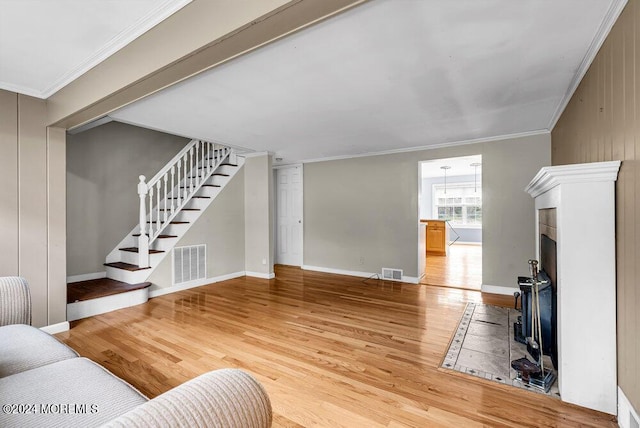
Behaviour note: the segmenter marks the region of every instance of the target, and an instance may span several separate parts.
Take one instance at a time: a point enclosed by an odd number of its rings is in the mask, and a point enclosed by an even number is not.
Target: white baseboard
[[[215,277],[192,281],[185,283],[163,288],[156,289],[149,292],[149,297],[152,298],[168,294],[193,288],[198,287],[209,284],[240,277],[245,276],[245,272],[243,271],[222,275]]]
[[[472,242],[460,241],[456,241],[453,245],[461,244],[462,245],[470,245],[481,246],[482,244],[482,242]]]
[[[250,271],[246,271],[245,274],[246,276],[259,278],[264,279],[271,279],[275,278],[275,273],[272,272],[268,274],[264,273],[254,272]]]
[[[98,272],[78,275],[68,276],[67,279],[67,283],[77,282],[90,280],[97,279],[106,278],[106,271],[101,271],[103,272]]]
[[[508,295],[513,296],[513,292],[517,292],[521,291],[515,287],[495,286],[497,285],[482,284],[481,288],[481,292],[495,294]]]
[[[632,405],[620,387],[618,387],[618,412],[617,417],[619,426],[622,428],[631,428],[637,426],[640,422],[640,418],[636,410]],[[632,425],[632,420],[636,424]]]
[[[59,323],[50,325],[43,327],[39,328],[43,331],[52,335],[55,334],[67,331],[70,329],[70,325],[68,321],[67,321]]]
[[[371,278],[377,275],[381,280],[381,273],[377,272],[373,273],[369,272],[355,271],[339,269],[307,265],[303,265],[300,267],[304,270],[308,270],[327,273],[343,275],[359,277],[367,278]],[[402,280],[400,282],[410,283],[415,284],[419,284],[419,278],[416,277],[402,276]]]

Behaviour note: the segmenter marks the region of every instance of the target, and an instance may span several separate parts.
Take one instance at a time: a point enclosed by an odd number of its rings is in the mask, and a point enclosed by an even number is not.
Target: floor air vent
[[[178,247],[173,248],[174,284],[179,284],[206,278],[206,244],[192,246]]]
[[[382,279],[387,280],[401,281],[402,279],[403,271],[399,269],[386,268],[382,268]]]

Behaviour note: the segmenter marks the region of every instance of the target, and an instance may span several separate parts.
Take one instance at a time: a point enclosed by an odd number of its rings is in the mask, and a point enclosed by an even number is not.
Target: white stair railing
[[[193,140],[188,144],[150,180],[145,182],[146,176],[139,176],[138,191],[140,202],[140,234],[138,242],[139,267],[150,267],[149,250],[151,245],[164,229],[174,218],[217,168],[231,153],[231,149],[221,145],[200,140]]]

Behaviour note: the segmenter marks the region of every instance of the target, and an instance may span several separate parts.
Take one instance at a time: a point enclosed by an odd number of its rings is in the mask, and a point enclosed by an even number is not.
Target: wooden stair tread
[[[151,282],[146,282],[135,284],[131,284],[107,278],[98,279],[69,283],[67,285],[67,303],[71,303],[99,298],[146,288],[150,286]]]
[[[235,164],[228,163],[224,163],[219,165],[218,166],[218,167],[223,166],[227,166],[236,167],[239,165]],[[201,166],[197,168],[200,169],[205,169],[208,167],[204,166]]]
[[[221,187],[221,185],[209,184],[203,184],[202,187]],[[189,188],[189,186],[185,187],[180,187],[180,189]]]
[[[179,210],[182,211],[201,211],[201,209],[195,208],[183,208]],[[170,208],[166,209],[163,208],[158,211],[171,211],[171,209]]]
[[[158,235],[156,239],[163,239],[174,238],[178,238],[178,236],[176,235]],[[138,234],[134,234],[131,236],[135,237],[139,237],[140,236],[139,232]]]
[[[227,177],[231,176],[229,174],[221,173],[214,173],[210,175],[213,176],[220,176]],[[200,174],[196,175],[192,175],[187,178],[192,178],[190,179],[201,177],[205,175],[203,174]]]
[[[124,248],[119,248],[120,251],[132,252],[137,253],[139,252],[139,248],[137,247],[128,247]],[[166,251],[151,249],[149,249],[149,254],[156,254],[163,253]]]
[[[189,224],[189,222],[185,221],[172,221],[168,223],[171,224]],[[153,223],[157,223],[157,221],[155,220],[153,220]],[[151,223],[151,221],[147,221],[147,223]],[[166,224],[162,222],[160,222],[163,224]]]
[[[207,196],[192,196],[193,199],[211,199],[211,197]],[[170,199],[183,199],[185,198],[172,197],[167,198]]]
[[[148,267],[142,268],[136,265],[131,264],[122,262],[114,262],[110,263],[104,263],[104,267],[105,266],[116,268],[133,272],[139,270],[150,269],[150,267]]]

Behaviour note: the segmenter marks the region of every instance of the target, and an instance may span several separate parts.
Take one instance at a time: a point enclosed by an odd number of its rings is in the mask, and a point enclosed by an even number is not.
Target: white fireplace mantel
[[[615,183],[621,161],[544,167],[539,172],[525,189],[535,200],[537,230],[540,209],[556,208],[557,238],[557,284],[558,380],[562,400],[582,406],[612,414],[617,414],[616,318],[615,202]],[[538,239],[537,246],[538,258],[540,244]]]

